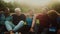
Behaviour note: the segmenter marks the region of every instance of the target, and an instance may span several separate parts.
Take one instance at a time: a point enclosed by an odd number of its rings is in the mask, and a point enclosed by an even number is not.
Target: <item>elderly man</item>
[[[21,13],[21,9],[20,8],[16,8],[15,10],[15,14],[12,15],[12,22],[6,21],[5,23],[8,31],[10,31],[10,33],[16,32],[16,34],[18,30],[22,30],[19,28],[22,28],[24,24],[25,20],[25,18],[26,18],[24,14]]]

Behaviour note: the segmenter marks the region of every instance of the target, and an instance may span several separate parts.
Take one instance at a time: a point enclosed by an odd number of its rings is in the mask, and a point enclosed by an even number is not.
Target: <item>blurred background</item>
[[[38,13],[42,11],[41,9],[43,8],[47,8],[48,10],[53,9],[54,9],[58,12],[60,13],[60,0],[0,0],[0,10],[2,10],[6,7],[10,8],[10,12],[13,13],[15,8],[19,7],[19,9],[20,7],[23,13],[27,13],[29,9],[34,9],[36,14],[37,13]]]

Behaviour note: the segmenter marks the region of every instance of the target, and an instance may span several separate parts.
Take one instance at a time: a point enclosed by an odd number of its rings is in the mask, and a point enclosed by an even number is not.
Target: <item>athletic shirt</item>
[[[33,18],[33,14],[31,19],[29,16],[27,16],[26,21],[28,26],[30,27],[32,24]]]

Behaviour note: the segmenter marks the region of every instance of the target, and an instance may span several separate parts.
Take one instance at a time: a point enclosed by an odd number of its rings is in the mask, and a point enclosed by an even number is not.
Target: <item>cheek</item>
[[[20,14],[22,12],[17,12]]]
[[[17,14],[18,14],[18,12],[14,12]]]

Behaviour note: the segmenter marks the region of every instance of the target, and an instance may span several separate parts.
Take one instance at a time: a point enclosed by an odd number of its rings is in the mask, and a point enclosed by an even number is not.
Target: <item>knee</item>
[[[24,21],[20,21],[19,24],[22,25],[24,24]]]
[[[8,24],[9,22],[10,21],[5,21],[5,24]]]
[[[23,19],[22,21],[21,19],[20,23],[24,23]]]

